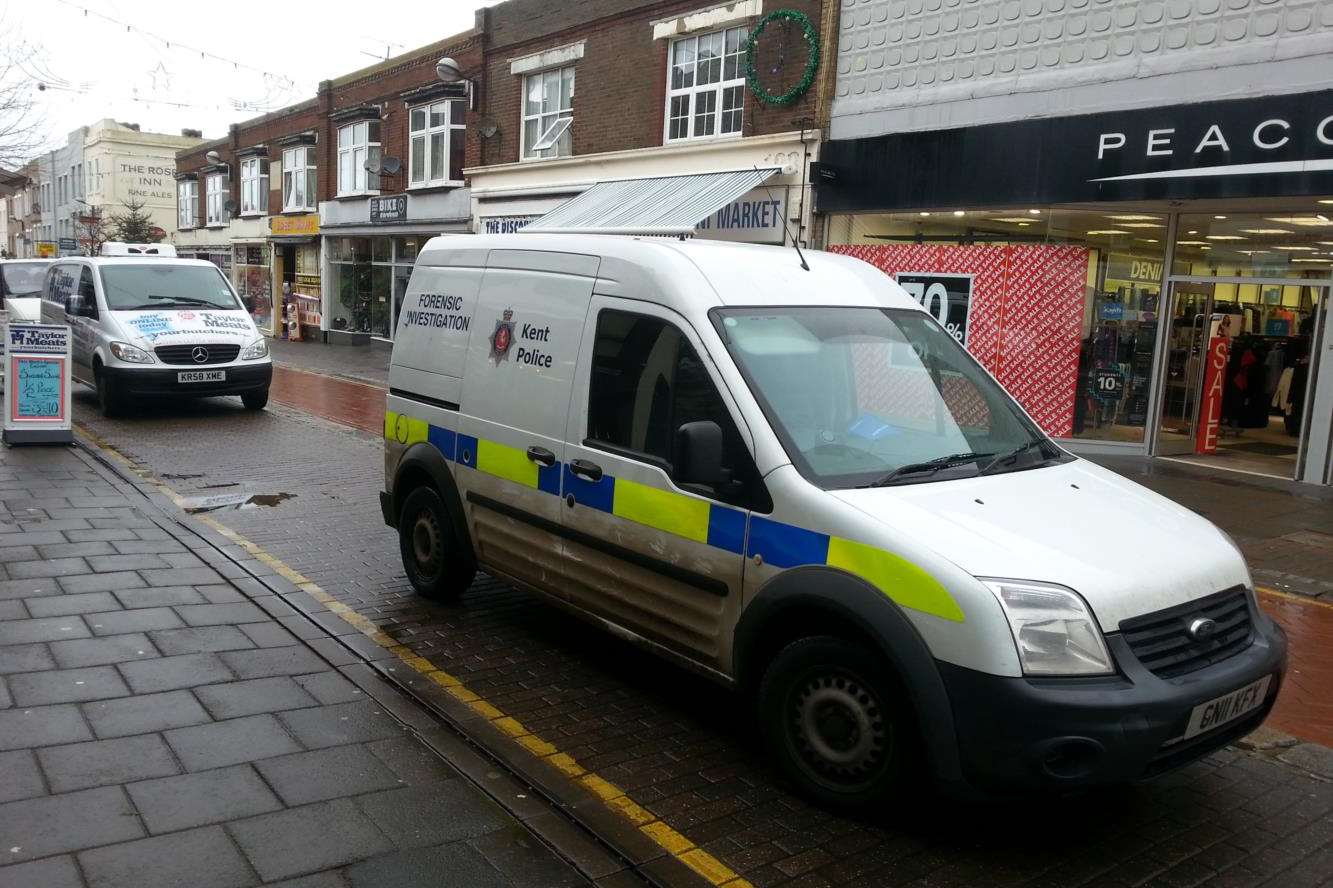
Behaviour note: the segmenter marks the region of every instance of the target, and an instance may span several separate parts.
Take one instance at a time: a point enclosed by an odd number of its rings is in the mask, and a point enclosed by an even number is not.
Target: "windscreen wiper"
[[[203,307],[217,307],[215,304],[208,301],[192,297],[171,297],[149,294],[148,298],[162,301],[158,304],[168,303],[173,304],[189,305]]]
[[[871,488],[887,486],[906,476],[924,475],[928,477],[944,469],[991,457],[993,453],[966,452],[940,457],[929,461],[904,465],[894,470],[878,480],[863,486]]]
[[[1011,463],[1023,454],[1034,448],[1045,448],[1045,439],[1036,438],[1008,452],[996,457],[981,468],[980,474],[987,474],[998,465]]]

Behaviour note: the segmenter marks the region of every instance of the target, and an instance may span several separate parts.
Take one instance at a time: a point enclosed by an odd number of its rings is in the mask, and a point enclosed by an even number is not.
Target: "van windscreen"
[[[108,310],[161,310],[199,308],[238,310],[244,308],[232,292],[226,280],[216,267],[200,265],[180,265],[159,261],[140,264],[102,265],[101,274]]]
[[[943,327],[924,311],[855,307],[786,307],[715,310],[714,316],[728,348],[796,468],[811,482],[826,489],[911,484],[1033,468],[1069,458],[1042,434],[992,378]]]
[[[40,295],[49,263],[33,263],[7,262],[0,265],[0,272],[4,279],[6,295],[17,297],[28,297]]]

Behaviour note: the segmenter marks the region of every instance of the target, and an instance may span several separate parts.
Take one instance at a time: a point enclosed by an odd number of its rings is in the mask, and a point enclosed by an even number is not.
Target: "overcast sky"
[[[155,0],[0,0],[6,35],[19,34],[36,49],[23,67],[30,77],[49,86],[37,94],[49,143],[62,144],[71,130],[105,117],[141,124],[143,129],[177,134],[183,128],[202,129],[207,138],[224,136],[228,125],[313,96],[317,82],[353,71],[382,59],[387,48],[394,56],[472,27],[475,7],[492,3],[475,0],[395,0],[387,5],[369,0],[313,0],[305,3],[241,0],[214,3]],[[227,59],[201,58],[200,51]],[[97,17],[98,12],[131,27]]]

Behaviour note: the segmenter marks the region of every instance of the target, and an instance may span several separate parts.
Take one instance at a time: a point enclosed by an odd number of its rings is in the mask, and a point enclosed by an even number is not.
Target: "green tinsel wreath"
[[[756,98],[765,104],[783,106],[793,103],[805,93],[813,84],[818,66],[820,51],[818,33],[808,17],[801,12],[794,10],[775,10],[763,16],[751,32],[747,42],[745,68],[749,89]],[[787,20],[800,26],[805,40],[809,48],[809,56],[800,81],[781,95],[773,95],[761,84],[755,65],[757,44],[760,36],[768,24],[778,20]]]

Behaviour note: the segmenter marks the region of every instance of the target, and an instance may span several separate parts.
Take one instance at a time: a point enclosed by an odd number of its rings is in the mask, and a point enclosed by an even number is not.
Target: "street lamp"
[[[463,83],[466,87],[469,101],[469,110],[476,111],[474,82],[465,76],[456,61],[450,57],[443,57],[437,62],[435,70],[438,79],[447,84]]]

